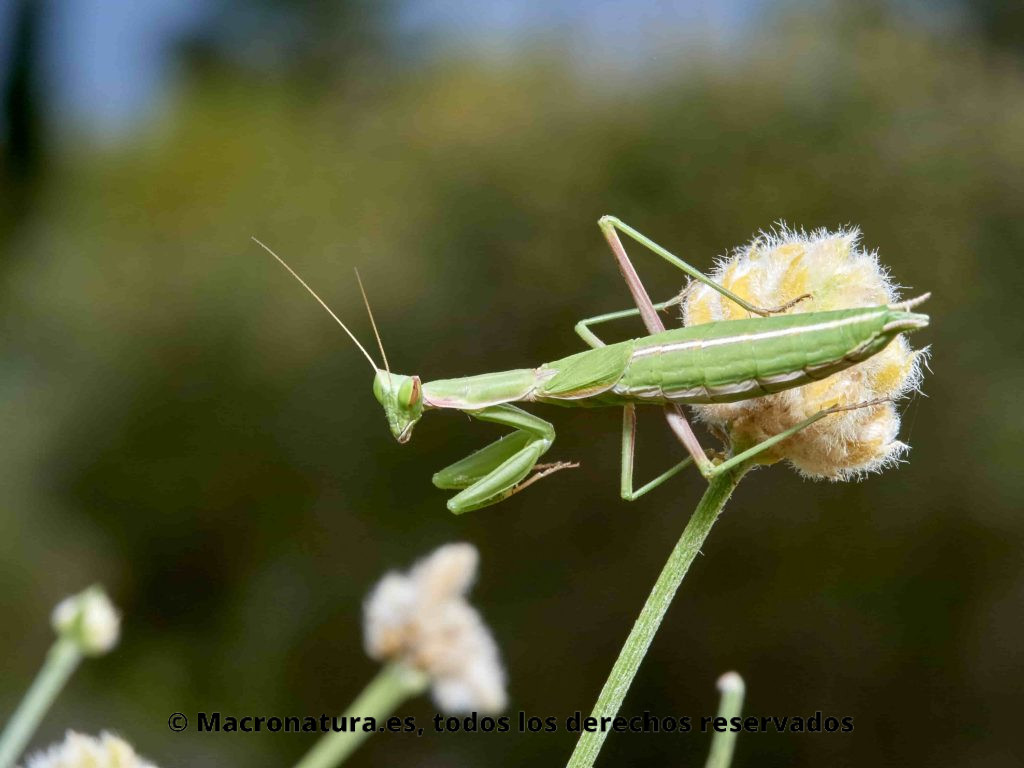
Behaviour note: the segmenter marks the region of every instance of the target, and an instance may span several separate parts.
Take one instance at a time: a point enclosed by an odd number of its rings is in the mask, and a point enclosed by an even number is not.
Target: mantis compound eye
[[[413,407],[417,405],[421,398],[421,383],[418,376],[413,376],[403,383],[399,393],[399,401],[406,407]]]

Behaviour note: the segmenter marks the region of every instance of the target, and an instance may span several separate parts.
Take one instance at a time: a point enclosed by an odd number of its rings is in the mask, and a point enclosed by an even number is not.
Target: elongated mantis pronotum
[[[347,327],[289,265],[259,241],[331,314],[369,361],[374,371],[373,393],[383,407],[392,433],[399,443],[407,442],[424,411],[446,409],[461,411],[477,419],[511,427],[514,431],[433,475],[436,487],[460,491],[446,503],[456,515],[493,504],[574,463],[537,464],[556,438],[552,424],[511,404],[535,402],[571,407],[623,407],[620,496],[631,501],[656,488],[693,462],[707,480],[748,460],[830,414],[883,402],[873,401],[826,409],[738,454],[714,462],[702,448],[680,405],[731,402],[758,397],[820,380],[863,361],[885,348],[898,334],[926,327],[929,316],[909,311],[929,295],[891,305],[785,315],[779,314],[808,296],[798,296],[779,307],[763,308],[754,306],[615,217],[605,216],[599,222],[637,307],[580,320],[574,330],[592,349],[534,367],[422,383],[420,378],[391,372],[374,323],[374,330],[385,366],[382,370]],[[619,238],[620,232],[749,311],[752,317],[666,330],[657,312],[682,302],[682,295],[656,305],[650,300]],[[669,426],[690,455],[636,490],[633,486],[637,404],[662,406]],[[590,328],[606,321],[639,316],[650,335],[606,345]]]

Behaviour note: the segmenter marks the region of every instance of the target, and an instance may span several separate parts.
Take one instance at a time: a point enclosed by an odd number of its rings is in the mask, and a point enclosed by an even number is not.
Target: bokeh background
[[[734,668],[747,678],[749,714],[850,714],[853,735],[741,735],[735,765],[1019,765],[1024,643],[1021,490],[1021,260],[1024,250],[1024,17],[1017,2],[657,2],[376,2],[8,0],[0,5],[3,159],[0,168],[0,430],[0,714],[12,710],[49,645],[48,611],[60,597],[99,580],[125,612],[122,646],[81,669],[36,738],[37,747],[75,730],[117,729],[161,766],[276,766],[292,764],[312,743],[307,735],[172,734],[165,724],[171,711],[276,714],[336,712],[376,671],[361,649],[360,602],[374,580],[448,540],[472,541],[483,553],[475,599],[498,637],[511,679],[511,711],[561,715],[589,709],[641,604],[704,486],[693,472],[631,505],[617,498],[619,413],[546,409],[560,433],[552,456],[583,463],[498,506],[454,519],[429,481],[433,471],[493,438],[494,428],[451,414],[424,419],[410,445],[397,447],[371,394],[367,365],[321,310],[249,237],[256,234],[284,254],[366,340],[371,338],[351,269],[361,268],[394,367],[433,378],[535,364],[582,347],[571,328],[577,319],[630,304],[595,222],[612,212],[701,266],[781,219],[808,228],[857,224],[902,285],[932,292],[933,327],[914,340],[935,350],[924,396],[904,403],[908,464],[855,484],[811,484],[782,466],[756,472],[743,483],[677,597],[623,710],[698,716],[716,708],[715,677]],[[562,765],[576,737],[555,735],[374,736],[352,765]],[[600,765],[702,765],[709,738],[612,734]],[[644,478],[680,455],[659,417],[643,413],[639,464]],[[676,293],[681,275],[632,250],[656,299]],[[402,709],[426,719],[434,707],[425,697]]]

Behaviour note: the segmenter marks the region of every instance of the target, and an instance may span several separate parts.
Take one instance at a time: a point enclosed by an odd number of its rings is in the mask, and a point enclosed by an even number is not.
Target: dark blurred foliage
[[[1006,48],[1018,54],[1024,53],[1024,5],[1014,0],[960,0],[956,5],[967,18],[974,21],[979,32],[988,40],[998,46]]]
[[[602,79],[565,48],[522,46],[514,57],[439,56],[410,70],[351,64],[344,77],[374,84],[358,94],[302,73],[270,77],[241,65],[198,67],[145,136],[100,150],[85,144],[55,159],[6,254],[2,293],[3,511],[0,515],[1,713],[14,706],[50,642],[46,613],[61,595],[102,580],[125,611],[124,641],[114,655],[86,664],[46,721],[38,745],[67,729],[117,728],[162,766],[287,766],[310,745],[307,736],[172,734],[164,725],[171,711],[288,714],[339,710],[375,672],[360,648],[360,601],[374,580],[448,540],[470,540],[482,550],[482,574],[473,596],[499,639],[511,678],[512,711],[562,715],[589,709],[647,592],[705,484],[689,473],[632,505],[617,499],[619,413],[546,409],[560,432],[551,456],[583,462],[498,506],[453,519],[430,473],[493,438],[493,428],[454,414],[428,414],[409,446],[396,446],[372,397],[366,364],[326,316],[248,237],[254,233],[280,251],[366,339],[371,338],[351,272],[360,266],[393,366],[431,378],[535,364],[582,347],[571,330],[576,319],[629,304],[594,222],[612,212],[700,265],[780,219],[809,228],[857,224],[901,284],[932,292],[933,327],[914,341],[935,346],[926,395],[906,402],[903,436],[914,446],[907,465],[855,484],[804,483],[782,466],[756,472],[743,483],[688,577],[625,703],[625,711],[699,715],[715,709],[714,678],[732,667],[747,677],[749,714],[836,713],[855,717],[853,735],[741,735],[735,765],[895,765],[1006,766],[1018,764],[1022,628],[1021,416],[1012,408],[1022,384],[1019,258],[1024,251],[1024,72],[1020,61],[957,29],[944,32],[885,15],[793,16],[763,27],[734,47],[652,62],[649,78]],[[373,737],[351,764],[424,765],[561,764],[575,743],[573,735]],[[701,764],[707,736],[610,736],[601,765]],[[655,413],[641,416],[640,477],[680,455]],[[677,292],[681,276],[634,249],[635,259],[657,299]],[[425,720],[434,709],[425,698],[404,709]]]
[[[37,78],[39,31],[42,14],[41,6],[32,0],[15,0],[14,10],[10,12],[11,20],[10,51],[6,77],[0,76],[0,125],[4,125],[4,140],[0,146],[0,228],[0,246],[21,218],[26,215],[32,202],[43,156],[43,137]]]

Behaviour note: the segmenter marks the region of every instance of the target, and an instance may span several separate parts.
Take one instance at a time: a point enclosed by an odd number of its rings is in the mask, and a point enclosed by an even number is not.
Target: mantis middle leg
[[[537,465],[539,458],[549,449],[555,438],[555,431],[550,423],[510,404],[501,404],[466,413],[474,418],[513,427],[516,431],[437,472],[433,478],[434,486],[444,489],[461,489],[461,492],[448,500],[447,507],[453,513],[460,514],[494,504],[522,490],[540,479],[563,469],[578,466],[569,462],[560,462],[549,465]],[[534,469],[540,470],[530,478],[523,480]]]
[[[634,491],[633,482],[635,451],[635,442],[637,425],[636,406],[632,404],[623,407],[622,449],[621,463],[620,495],[624,500],[632,501],[646,494],[674,476],[693,462],[693,458],[688,456],[638,489]]]
[[[634,491],[634,469],[637,420],[636,407],[633,403],[623,407],[623,422],[622,433],[620,495],[627,501],[632,501],[659,486],[682,470],[694,460],[689,456]],[[593,349],[606,345],[591,329],[590,326],[610,321],[640,315],[641,309],[630,309],[583,319],[576,324],[575,331]],[[655,310],[660,311],[676,305],[683,299],[681,295],[652,306]]]
[[[641,315],[641,309],[629,309],[582,319],[575,325],[574,330],[590,347],[595,348],[606,346],[606,343],[590,330],[590,326],[614,320]],[[652,305],[657,312],[682,303],[684,295],[680,294],[672,299]]]

